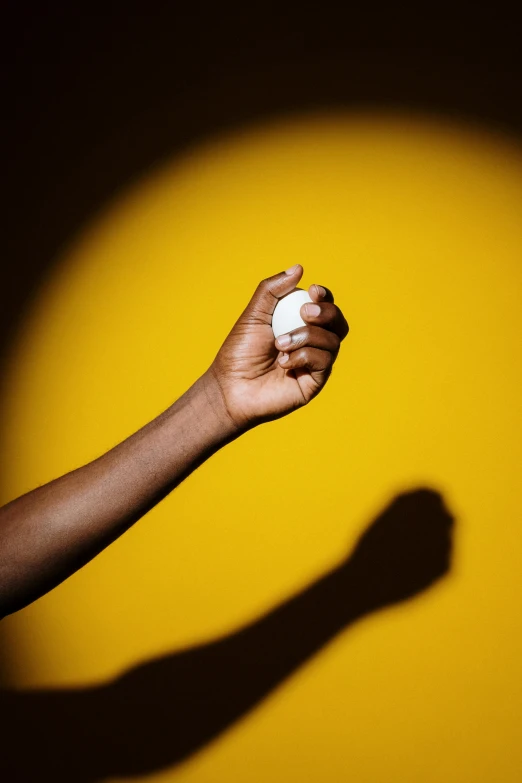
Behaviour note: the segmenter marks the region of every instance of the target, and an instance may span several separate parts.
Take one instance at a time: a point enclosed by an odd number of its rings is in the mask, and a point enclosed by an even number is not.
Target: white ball
[[[301,289],[297,289],[278,301],[272,317],[272,327],[275,338],[286,333],[305,325],[300,315],[300,309],[303,304],[312,301],[307,291]]]

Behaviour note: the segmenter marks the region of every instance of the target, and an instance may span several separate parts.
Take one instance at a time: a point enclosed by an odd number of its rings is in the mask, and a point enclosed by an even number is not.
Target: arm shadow
[[[408,600],[431,586],[450,570],[453,520],[438,492],[424,488],[397,496],[368,527],[347,559],[296,595],[228,636],[136,665],[121,676],[100,686],[70,689],[15,691],[0,690],[0,723],[3,747],[0,756],[0,779],[14,783],[32,781],[60,783],[93,783],[112,776],[139,776],[181,763],[217,737],[254,707],[333,638],[358,619],[387,606]]]

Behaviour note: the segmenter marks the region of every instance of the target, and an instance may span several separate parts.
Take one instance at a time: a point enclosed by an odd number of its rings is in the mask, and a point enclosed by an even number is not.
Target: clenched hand
[[[347,335],[349,327],[341,311],[334,303],[333,296],[329,290],[319,285],[313,285],[308,289],[312,302],[301,306],[300,314],[306,325],[274,340],[271,324],[273,312],[279,300],[294,290],[302,277],[303,267],[295,264],[291,269],[264,280],[259,284],[251,300],[226,339],[209,370],[208,375],[218,387],[229,416],[238,430],[244,430],[263,422],[281,417],[306,404],[321,391],[330,374],[342,341]]]

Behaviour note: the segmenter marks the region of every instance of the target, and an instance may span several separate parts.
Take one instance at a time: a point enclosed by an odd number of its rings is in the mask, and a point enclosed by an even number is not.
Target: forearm
[[[239,434],[228,416],[219,392],[206,374],[165,412],[100,458],[15,500],[0,510],[0,617],[21,608],[49,590],[79,568],[120,535],[164,497],[205,459]]]

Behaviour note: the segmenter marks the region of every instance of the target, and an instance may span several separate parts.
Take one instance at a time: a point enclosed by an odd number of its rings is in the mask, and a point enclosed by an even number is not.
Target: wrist
[[[238,424],[232,416],[228,408],[223,390],[212,366],[194,383],[193,389],[195,393],[196,406],[198,410],[198,415],[202,417],[204,423],[218,440],[226,442],[234,439],[243,433],[246,429]]]

